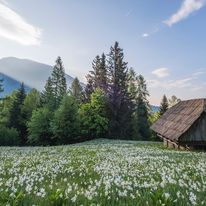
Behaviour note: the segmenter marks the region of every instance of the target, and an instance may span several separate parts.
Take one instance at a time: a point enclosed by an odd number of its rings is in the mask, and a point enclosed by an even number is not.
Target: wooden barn
[[[171,108],[167,110],[163,116],[156,122],[150,128],[155,132],[156,132],[159,137],[163,139],[165,145],[169,147],[181,149],[206,149],[206,99],[194,99],[192,100],[182,101],[177,104]]]

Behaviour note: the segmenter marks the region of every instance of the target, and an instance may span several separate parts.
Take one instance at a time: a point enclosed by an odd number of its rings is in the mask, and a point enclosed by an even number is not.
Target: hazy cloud
[[[17,42],[24,45],[40,45],[41,29],[30,24],[25,21],[21,16],[11,9],[6,5],[2,3],[0,3],[0,36]]]
[[[164,67],[163,68],[159,68],[152,71],[152,75],[153,74],[159,78],[163,78],[164,77],[169,76],[169,69]]]
[[[169,26],[171,26],[176,23],[177,23],[182,20],[187,18],[190,14],[200,9],[204,6],[206,1],[204,0],[184,0],[179,10],[168,19],[165,21],[163,22]]]
[[[192,85],[191,80],[193,80],[193,78],[186,78],[182,79],[176,80],[163,81],[156,79],[148,80],[149,87],[154,88],[162,88],[167,89],[178,88],[182,88],[191,87]]]
[[[149,37],[149,34],[147,33],[143,33],[145,34],[142,34],[143,39],[144,38]]]

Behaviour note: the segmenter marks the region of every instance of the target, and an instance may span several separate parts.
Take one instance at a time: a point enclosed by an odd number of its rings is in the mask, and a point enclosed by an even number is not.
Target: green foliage
[[[3,126],[0,126],[0,146],[16,146],[20,145],[21,141],[20,136],[19,138],[19,134],[16,129],[12,128],[7,128]]]
[[[133,117],[133,137],[134,139],[149,140],[149,139],[151,135],[149,120],[149,112],[148,114],[149,107],[149,103],[147,99],[147,98],[149,95],[148,91],[147,90],[146,83],[143,76],[141,75],[140,74],[137,78],[137,83],[138,83],[136,100],[134,116]]]
[[[40,94],[36,89],[32,89],[27,95],[22,106],[22,112],[25,116],[25,120],[26,122],[30,120],[32,115],[32,112],[37,109],[40,103]]]
[[[28,124],[28,133],[29,131],[28,141],[30,144],[41,145],[48,145],[52,144],[52,135],[51,126],[51,121],[53,117],[53,113],[46,107],[42,107],[44,108],[40,108],[33,112],[31,119],[31,120]]]
[[[14,128],[18,131],[21,138],[22,145],[26,143],[27,129],[25,119],[26,119],[25,115],[22,111],[23,104],[26,97],[25,88],[23,82],[20,87],[17,91],[14,99],[12,102],[11,109],[10,107],[9,113],[9,117],[8,124],[9,128]]]
[[[182,100],[178,98],[174,95],[173,94],[169,100],[168,99],[169,105],[169,107],[172,107],[181,101]]]
[[[110,137],[113,138],[123,139],[124,138],[128,138],[131,122],[131,117],[133,110],[133,105],[131,97],[128,91],[128,71],[127,64],[124,60],[124,55],[123,51],[119,46],[118,42],[115,42],[115,43],[114,47],[111,47],[110,52],[108,56],[108,73],[109,83],[108,87],[109,105],[109,116],[110,122],[109,129]]]
[[[58,108],[59,105],[64,96],[66,95],[67,91],[67,86],[66,82],[65,73],[62,61],[60,57],[58,57],[56,61],[56,63],[53,69],[52,76],[51,78],[55,100],[55,108]]]
[[[103,53],[101,57],[98,54],[95,58],[92,63],[92,68],[93,70],[89,72],[90,73],[86,76],[87,80],[87,84],[85,90],[85,97],[86,101],[89,101],[91,97],[91,95],[95,90],[95,89],[99,88],[103,90],[105,93],[107,90],[107,74],[106,61],[106,57],[104,53]]]
[[[0,125],[7,126],[9,125],[9,118],[10,112],[13,102],[16,97],[16,91],[17,93],[16,89],[15,92],[14,90],[10,96],[3,97],[5,98],[1,100],[0,103],[1,107],[0,105]]]
[[[155,112],[155,113],[150,114],[149,119],[150,125],[154,124],[160,117],[160,116],[159,112]],[[161,140],[157,135],[155,132],[151,131],[151,140],[154,141],[161,141]]]
[[[59,144],[65,144],[73,142],[78,136],[80,128],[80,122],[78,114],[78,106],[75,99],[71,96],[66,95],[62,101],[58,110],[55,112],[53,121],[52,122],[52,132],[53,130],[55,141],[56,139]]]
[[[42,92],[41,99],[41,103],[44,107],[46,105],[51,111],[55,111],[59,106],[61,101],[66,94],[67,92],[67,86],[66,82],[65,73],[62,61],[60,57],[58,57],[56,61],[56,63],[53,69],[51,77],[48,78],[44,91]]]
[[[108,123],[109,121],[106,115],[106,100],[104,92],[100,89],[98,88],[92,93],[90,102],[81,105],[80,109],[79,110],[81,121],[81,128],[83,136],[88,137],[95,138],[99,138],[103,137],[107,134],[108,130]]]
[[[137,83],[137,79],[136,74],[133,68],[130,68],[128,74],[128,91],[131,96],[132,99],[135,103],[135,101],[137,94],[137,85],[136,87]]]
[[[81,86],[79,81],[78,78],[75,78],[72,83],[70,91],[70,94],[74,97],[77,102],[78,103],[80,104],[83,100],[83,91],[82,86]]]
[[[166,95],[163,95],[163,96],[160,106],[159,113],[161,117],[168,109],[169,107],[168,101]]]
[[[49,77],[46,83],[44,90],[41,94],[40,103],[41,101],[41,106],[48,106],[46,107],[50,108],[50,110],[54,110],[55,104],[55,99],[53,91],[53,87],[51,77]]]

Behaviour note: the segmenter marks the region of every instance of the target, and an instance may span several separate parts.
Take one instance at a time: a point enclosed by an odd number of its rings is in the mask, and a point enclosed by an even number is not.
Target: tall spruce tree
[[[160,116],[162,115],[168,110],[169,106],[169,105],[166,95],[163,95],[162,102],[161,100],[159,112]]]
[[[181,101],[182,100],[178,98],[174,95],[173,94],[169,100],[168,99],[169,108],[172,107]]]
[[[58,57],[56,61],[56,63],[53,69],[53,71],[51,77],[49,77],[45,86],[44,90],[41,95],[41,104],[47,106],[52,111],[56,110],[60,104],[61,101],[66,94],[67,92],[67,87],[65,73],[62,61],[60,57]]]
[[[20,87],[16,93],[15,97],[12,103],[9,113],[9,119],[8,123],[10,128],[14,128],[18,131],[21,138],[21,143],[24,144],[26,143],[27,139],[26,140],[27,134],[27,129],[25,121],[25,115],[22,111],[23,104],[26,96],[24,84],[23,82]]]
[[[71,94],[78,103],[81,103],[83,99],[83,90],[81,85],[77,77],[73,80],[70,91]]]
[[[136,139],[149,140],[151,132],[150,134],[149,115],[149,113],[148,112],[150,107],[147,98],[149,96],[149,92],[148,94],[146,83],[143,76],[141,75],[140,74],[137,78],[137,82],[138,84],[137,88],[137,92],[135,108],[133,124],[133,138]]]
[[[128,91],[130,94],[133,101],[134,102],[135,102],[137,94],[137,79],[136,74],[133,68],[130,68],[128,74],[128,83],[129,81],[128,86]]]
[[[110,48],[110,52],[108,55],[108,59],[107,63],[108,69],[108,74],[109,82],[108,86],[109,106],[110,110],[109,113],[109,117],[110,121],[109,128],[110,137],[113,138],[129,138],[128,135],[128,131],[130,127],[131,117],[132,112],[133,110],[132,108],[133,106],[130,95],[128,91],[128,71],[127,64],[124,60],[124,55],[123,51],[119,46],[118,42],[115,42],[114,46]]]
[[[95,88],[95,89],[99,88],[105,92],[107,91],[107,74],[106,61],[106,57],[104,53],[103,53],[100,60],[100,64],[98,70],[97,81],[96,79],[97,83],[96,81],[97,88]]]
[[[67,86],[66,81],[65,72],[62,61],[60,57],[58,57],[56,61],[56,63],[53,69],[51,80],[53,92],[55,98],[54,101],[54,105],[56,109],[60,104],[61,101],[66,94],[67,92]]]
[[[40,100],[42,107],[43,105],[48,107],[50,110],[54,110],[55,104],[55,98],[53,88],[51,77],[49,77],[44,88],[44,90],[41,94],[41,98]]]
[[[92,63],[92,69],[86,77],[87,80],[87,84],[85,90],[85,98],[88,102],[89,101],[92,93],[98,88],[102,90],[106,93],[107,89],[107,74],[106,61],[106,57],[104,53],[103,53],[101,57],[98,54],[95,58]]]

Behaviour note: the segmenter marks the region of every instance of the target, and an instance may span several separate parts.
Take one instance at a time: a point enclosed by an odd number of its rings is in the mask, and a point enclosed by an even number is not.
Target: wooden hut
[[[164,115],[160,117],[160,119],[151,126],[151,129],[156,132],[159,137],[163,139],[165,145],[169,147],[177,148],[182,149],[201,149],[206,148],[206,99],[194,99],[192,100],[182,101],[166,111]]]

